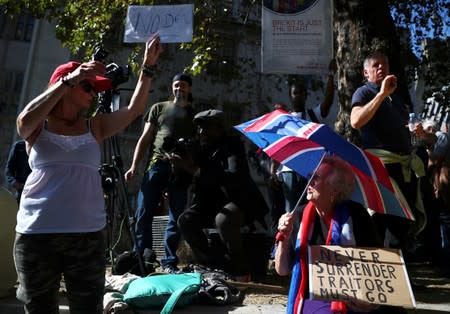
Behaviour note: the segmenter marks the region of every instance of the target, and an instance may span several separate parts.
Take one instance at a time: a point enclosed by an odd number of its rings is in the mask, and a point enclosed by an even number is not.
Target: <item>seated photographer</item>
[[[245,255],[240,227],[250,225],[257,221],[265,225],[263,217],[268,211],[266,204],[256,185],[250,176],[244,146],[239,137],[228,134],[224,122],[223,112],[218,110],[207,110],[199,113],[194,118],[194,123],[197,127],[200,144],[199,152],[195,161],[198,168],[194,175],[192,190],[193,195],[191,206],[178,218],[178,224],[183,237],[187,241],[199,263],[210,267],[221,268],[233,275],[238,280],[249,281],[249,266]],[[221,240],[226,248],[226,252],[220,252],[219,256],[215,256],[203,229],[216,227]]]

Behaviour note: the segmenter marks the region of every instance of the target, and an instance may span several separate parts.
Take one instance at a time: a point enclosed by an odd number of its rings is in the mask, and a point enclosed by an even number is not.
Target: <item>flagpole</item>
[[[293,209],[290,213],[293,214],[300,206],[301,202],[305,196],[307,191],[308,187],[309,186],[324,158],[327,154],[325,151],[313,172],[310,178],[309,178],[306,186]],[[279,232],[278,231],[275,238],[277,242],[285,240],[285,236],[283,233]]]

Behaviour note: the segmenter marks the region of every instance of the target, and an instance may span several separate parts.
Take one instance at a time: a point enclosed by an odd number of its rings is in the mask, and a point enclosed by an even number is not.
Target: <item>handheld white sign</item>
[[[128,7],[126,22],[125,27],[124,42],[129,43],[146,42],[153,34],[158,33],[162,42],[167,43],[188,42],[192,41],[193,31],[193,4],[184,4],[182,5],[168,5],[146,6],[136,6],[132,5]]]

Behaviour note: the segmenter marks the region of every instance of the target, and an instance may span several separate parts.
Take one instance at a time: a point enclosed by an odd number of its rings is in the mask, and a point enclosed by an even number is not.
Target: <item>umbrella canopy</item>
[[[383,162],[376,156],[345,140],[326,125],[303,120],[282,110],[275,111],[236,126],[235,127],[262,149],[270,157],[284,164],[304,177],[308,177],[317,167],[324,154],[333,154],[338,156],[349,163],[354,171],[357,184],[357,188],[352,199],[358,201],[376,212],[392,214],[410,219],[414,219],[407,202],[398,194],[391,181]]]

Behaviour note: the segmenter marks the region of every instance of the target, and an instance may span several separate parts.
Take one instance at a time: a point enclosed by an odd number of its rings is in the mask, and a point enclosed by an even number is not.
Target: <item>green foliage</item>
[[[56,33],[62,44],[81,59],[89,59],[97,45],[101,45],[109,51],[113,52],[122,47],[123,29],[128,5],[150,5],[192,3],[186,0],[141,0],[135,1],[113,0],[0,0],[0,4],[5,13],[12,16],[22,13],[29,13],[36,17],[56,22]],[[250,34],[254,37],[259,36],[260,30],[259,18],[261,1],[251,0],[239,0],[239,10],[233,12],[233,0],[194,0],[194,36],[192,42],[180,44],[179,49],[191,52],[193,56],[191,65],[188,69],[193,75],[197,75],[207,70],[213,62],[220,62],[219,55],[224,43],[223,38],[226,32],[231,32],[232,39],[238,41],[243,39]],[[415,35],[412,39],[416,50],[421,53],[421,43],[423,38],[430,37],[448,40],[444,31],[448,28],[448,13],[450,5],[446,0],[425,1],[421,0],[388,0],[392,14],[397,26],[408,28],[413,26]],[[226,80],[242,78],[245,67],[254,68],[256,60],[252,57],[242,59],[220,75],[226,75]],[[136,59],[143,45],[130,45],[133,49],[129,62],[136,71],[137,69]],[[238,26],[239,32],[228,30],[228,24],[233,24],[234,30]],[[449,60],[447,55],[441,60]],[[253,14],[254,19],[248,18]]]
[[[0,0],[0,4],[6,14],[12,16],[22,13],[28,13],[38,18],[45,19],[56,23],[56,34],[63,46],[67,48],[81,59],[89,60],[96,46],[103,45],[108,51],[113,52],[122,47],[123,28],[127,10],[129,4],[138,5],[179,4],[193,2],[180,0],[170,1],[161,1],[141,0],[137,1],[115,0],[107,1],[77,0],[73,1],[63,0]],[[212,0],[207,1],[194,0],[194,36],[192,42],[180,44],[179,48],[193,53],[192,65],[188,69],[194,76],[206,70],[209,64],[216,59],[222,45],[220,24],[231,17],[232,1]],[[242,0],[241,4],[243,13],[233,18],[240,23],[247,24],[248,10],[258,2],[254,0]],[[130,45],[134,49],[129,61],[133,69],[138,69],[135,62],[142,45]]]
[[[425,72],[425,81],[429,89],[425,91],[425,98],[429,97],[443,85],[447,84],[450,80],[450,75],[448,71],[449,55],[449,34],[450,20],[448,19],[450,8],[450,2],[443,0],[424,1],[420,0],[390,0],[389,3],[391,7],[392,16],[398,27],[403,27],[410,30],[412,51],[419,57],[418,62],[413,63],[409,63]],[[429,54],[431,50],[433,58],[430,61]]]
[[[420,55],[423,50],[422,43],[425,38],[438,38],[443,39],[448,38],[449,21],[448,17],[450,9],[450,3],[446,0],[433,0],[429,1],[417,0],[388,0],[393,18],[397,26],[406,28],[411,30],[413,47],[418,51]]]

